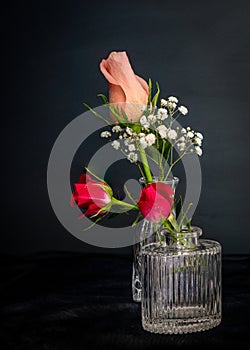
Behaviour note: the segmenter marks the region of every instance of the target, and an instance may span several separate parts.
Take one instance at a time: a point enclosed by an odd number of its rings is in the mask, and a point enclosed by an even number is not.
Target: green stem
[[[171,162],[169,169],[165,177],[165,179],[166,181],[172,169],[175,165],[176,164],[183,158],[186,153],[187,155],[188,149],[193,145],[189,145],[191,146],[188,146],[185,152],[182,153],[184,154],[180,154],[182,155],[178,157],[173,163]]]
[[[145,181],[146,181],[144,174],[139,163],[137,163],[137,165],[142,176]]]
[[[163,161],[165,149],[165,145],[166,143],[163,139],[163,143],[162,150],[160,158],[160,162],[159,166],[161,175],[160,174],[160,178],[164,178],[164,170]]]
[[[171,143],[170,150],[170,164],[172,167],[173,159],[173,146]]]
[[[194,203],[190,203],[187,208],[187,209],[184,213],[181,219],[179,225],[181,231],[182,227],[182,226],[185,219],[187,219],[187,214],[190,208],[193,204]]]
[[[139,150],[141,161],[143,165],[144,170],[146,179],[148,182],[152,182],[152,177],[148,162],[147,157],[145,150],[141,147],[139,147]]]
[[[171,171],[174,166],[184,155],[184,154],[181,156],[175,161],[171,164],[167,173],[165,177],[165,179],[166,181]]]
[[[112,204],[118,205],[126,207],[130,209],[137,209],[138,211],[138,205],[133,205],[119,200],[113,197],[112,198]]]
[[[135,205],[137,205],[136,201],[134,199],[128,189],[126,185],[124,185],[124,187],[125,191],[129,198],[134,204]]]

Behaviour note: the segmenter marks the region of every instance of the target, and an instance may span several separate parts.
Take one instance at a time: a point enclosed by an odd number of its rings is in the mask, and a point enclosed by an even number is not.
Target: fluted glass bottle
[[[157,242],[159,241],[159,231],[160,225],[151,222],[144,218],[140,223],[137,224],[137,231],[135,237],[136,243],[132,246],[133,254],[132,279],[132,293],[133,301],[137,302],[141,302],[141,288],[142,290],[141,281],[141,257],[142,247],[150,243]],[[180,178],[174,177],[162,182],[167,184],[175,191]],[[148,183],[143,178],[139,178],[139,182],[142,187],[146,186]],[[152,183],[160,182],[157,177],[153,177]],[[175,217],[174,209],[172,213]]]
[[[221,247],[219,243],[213,240],[199,239],[202,231],[199,227],[192,227],[191,232],[184,231],[173,235],[166,231],[161,232],[164,236],[164,243],[152,243],[143,247],[142,252],[142,325],[145,330],[156,333],[172,334],[196,332],[209,329],[218,325],[221,321]]]

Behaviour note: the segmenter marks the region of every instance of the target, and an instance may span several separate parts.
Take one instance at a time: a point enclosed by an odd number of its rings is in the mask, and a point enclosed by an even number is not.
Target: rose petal
[[[126,98],[126,102],[139,103],[139,102],[146,103],[148,98],[148,95],[136,77],[134,72],[131,66],[128,58],[126,52],[112,52],[109,56],[107,60],[108,72],[111,73],[107,75],[107,81],[110,76],[113,78],[109,82],[120,86],[124,92]]]
[[[159,182],[157,183],[149,184],[142,189],[140,198],[138,204],[143,216],[149,221],[158,222],[165,218],[169,216],[173,202],[174,198],[174,190],[168,185],[164,183]]]
[[[106,60],[103,59],[100,64],[100,69],[103,74],[109,83],[109,97],[110,103],[117,104],[125,101],[127,105],[121,106],[125,111],[129,119],[133,122],[138,121],[142,113],[141,109],[141,105],[146,105],[148,100],[148,85],[146,81],[142,78],[136,75],[135,74],[131,66],[128,58],[126,52],[111,52]]]
[[[140,76],[136,75],[135,76],[137,80],[138,80],[142,87],[145,91],[148,96],[149,90],[148,83],[142,78]]]
[[[126,101],[126,98],[124,93],[121,87],[117,85],[115,85],[110,83],[109,86],[109,101],[111,104],[114,103],[122,103]]]
[[[91,178],[88,174],[82,174],[79,179],[78,183],[87,183],[88,181],[97,182]]]

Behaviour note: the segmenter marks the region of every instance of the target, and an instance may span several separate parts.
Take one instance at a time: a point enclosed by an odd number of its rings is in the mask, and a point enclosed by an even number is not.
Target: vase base
[[[198,332],[207,330],[213,328],[217,326],[221,323],[221,316],[211,316],[209,317],[204,317],[185,319],[161,319],[151,320],[151,322],[147,322],[146,320],[142,323],[143,329],[150,332],[162,334],[178,334]]]

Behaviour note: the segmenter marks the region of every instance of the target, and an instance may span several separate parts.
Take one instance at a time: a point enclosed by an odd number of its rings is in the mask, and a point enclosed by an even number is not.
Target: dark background
[[[144,1],[119,2],[115,1],[44,1],[9,2],[2,11],[2,78],[3,99],[2,132],[2,212],[3,216],[0,248],[1,254],[21,254],[45,251],[70,251],[110,253],[110,250],[90,246],[73,237],[58,221],[50,205],[46,184],[47,163],[52,146],[62,129],[77,116],[85,111],[82,102],[87,101],[93,108],[101,103],[96,95],[101,92],[107,94],[107,84],[99,69],[101,59],[106,58],[111,51],[127,51],[135,72],[142,77],[159,81],[162,90],[161,97],[176,95],[191,111],[183,125],[191,125],[205,134],[204,153],[201,162],[203,182],[202,193],[193,223],[203,228],[205,237],[222,242],[224,253],[250,253],[250,234],[248,225],[249,209],[249,132],[250,128],[249,107],[249,9],[249,1]],[[112,250],[112,252],[130,254],[130,248]]]

